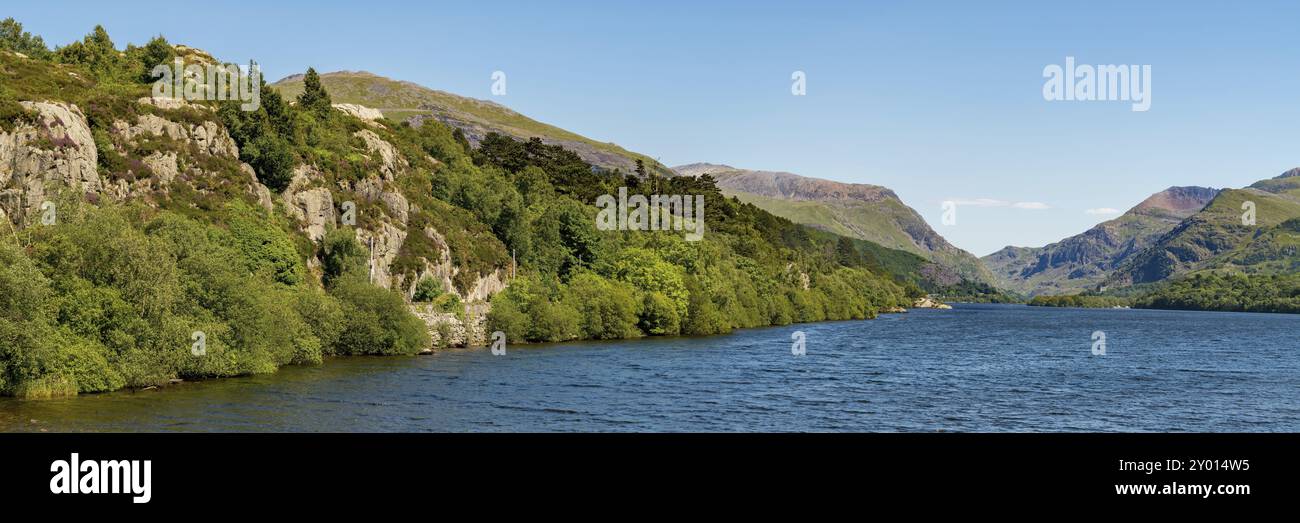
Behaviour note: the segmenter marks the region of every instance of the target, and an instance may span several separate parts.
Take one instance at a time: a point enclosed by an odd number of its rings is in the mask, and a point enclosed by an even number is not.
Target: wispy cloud
[[[1028,210],[1043,210],[1050,209],[1050,206],[1041,202],[1014,202],[989,198],[963,199],[958,198],[948,200],[959,206],[988,207],[1009,207]]]
[[[1094,215],[1110,215],[1119,214],[1122,212],[1120,210],[1112,208],[1094,208],[1083,211],[1087,214]]]

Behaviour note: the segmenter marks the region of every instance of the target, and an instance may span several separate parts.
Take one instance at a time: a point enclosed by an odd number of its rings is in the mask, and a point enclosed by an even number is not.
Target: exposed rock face
[[[1222,190],[1203,208],[1183,220],[1113,272],[1101,285],[1110,288],[1157,282],[1194,271],[1225,268],[1234,273],[1266,275],[1294,273],[1296,269],[1294,232],[1286,223],[1300,217],[1300,168],[1293,168],[1275,177],[1258,181],[1245,188]],[[1247,201],[1257,210],[1255,223],[1248,225],[1242,222]]]
[[[151,114],[138,116],[135,125],[120,121],[114,122],[113,131],[128,140],[133,140],[142,135],[166,136],[174,140],[193,142],[200,150],[212,155],[238,159],[238,149],[234,141],[219,123],[212,121],[206,121],[200,124],[185,125]]]
[[[255,170],[249,165],[245,163],[241,163],[240,168],[249,178],[250,182],[248,189],[249,194],[255,197],[259,205],[268,212],[273,210],[274,206],[274,201],[270,189],[258,180]]]
[[[283,196],[286,209],[295,217],[301,221],[305,222],[304,230],[313,241],[321,241],[329,227],[336,223],[336,218],[332,195],[327,188],[320,187],[293,193],[286,191]]]
[[[1218,193],[1219,189],[1193,186],[1172,187],[1151,196],[1133,208],[1130,212],[1156,216],[1170,216],[1180,220],[1190,216],[1204,208]]]
[[[1199,187],[1171,187],[1149,197],[1119,217],[1102,223],[1078,235],[1038,248],[1008,247],[982,258],[1003,287],[1031,295],[1073,293],[1096,286],[1121,266],[1179,225],[1181,221],[1200,211],[1220,192],[1216,189]]]
[[[782,199],[826,201],[833,200],[853,200],[867,202],[876,202],[886,199],[897,199],[897,195],[890,189],[880,186],[865,184],[852,184],[802,176],[785,172],[747,170],[721,165],[700,163],[675,167],[673,171],[685,176],[698,176],[707,173],[714,177],[720,187],[726,187],[741,192]]]
[[[353,134],[365,142],[367,149],[373,154],[377,154],[382,162],[381,173],[385,181],[393,181],[398,173],[404,170],[408,165],[407,161],[401,156],[393,145],[386,141],[370,130],[361,130]]]
[[[406,232],[387,222],[382,222],[377,231],[362,229],[357,229],[357,238],[362,244],[371,248],[373,269],[371,281],[375,284],[387,288],[394,288],[394,281],[393,276],[390,272],[390,266],[396,259],[407,236]]]
[[[912,306],[915,308],[922,308],[945,309],[953,309],[950,305],[933,300],[928,296],[917,298]]]
[[[371,108],[356,104],[331,104],[335,109],[362,120],[370,122],[376,122],[383,119],[384,117],[381,111]]]
[[[281,197],[286,213],[300,222],[303,231],[314,241],[321,241],[327,230],[337,223],[333,196],[329,189],[324,187],[308,188],[311,184],[323,178],[319,171],[308,165],[298,165],[294,170],[294,175],[288,187],[282,192]]]
[[[384,204],[390,216],[399,223],[406,224],[409,219],[410,205],[406,198],[398,192],[386,191],[382,181],[374,178],[367,178],[356,183],[353,188],[356,193],[370,202],[379,201]]]
[[[37,111],[40,122],[36,125],[21,124],[11,133],[0,133],[0,204],[9,216],[19,220],[38,209],[47,196],[47,190],[56,185],[97,194],[104,186],[97,169],[98,156],[92,135],[84,115],[76,105],[46,102],[20,102],[25,109]]]
[[[412,304],[411,311],[425,323],[432,342],[432,347],[473,347],[486,345],[488,338],[486,319],[491,304],[485,303],[474,303],[467,306],[463,319],[452,313],[445,313],[438,311],[428,304]]]
[[[153,172],[160,187],[167,187],[179,174],[179,169],[177,161],[177,156],[175,152],[156,152],[142,160]]]
[[[207,111],[212,111],[211,107],[203,105],[199,105],[191,104],[183,98],[171,98],[161,97],[157,98],[149,97],[142,97],[136,102],[142,105],[149,105],[163,109],[171,110],[171,109],[194,108]]]

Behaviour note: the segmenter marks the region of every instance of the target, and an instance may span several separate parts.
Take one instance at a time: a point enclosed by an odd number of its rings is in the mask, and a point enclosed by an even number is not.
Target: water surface
[[[188,383],[156,390],[89,395],[53,400],[0,399],[0,431],[1002,431],[1300,431],[1300,316],[1238,313],[1044,308],[1008,305],[957,305],[953,311],[917,310],[866,321],[831,322],[742,330],[729,335],[509,347],[506,356],[493,356],[487,349],[449,350],[432,356],[336,358],[314,367],[288,367],[272,375]],[[791,333],[804,331],[807,355],[791,355]],[[1107,355],[1093,356],[1091,334],[1105,331]]]

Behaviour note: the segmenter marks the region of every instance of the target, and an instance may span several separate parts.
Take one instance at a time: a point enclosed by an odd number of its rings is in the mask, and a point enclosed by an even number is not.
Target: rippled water
[[[498,358],[485,349],[446,351],[433,356],[341,358],[316,367],[290,367],[272,375],[183,384],[158,390],[92,395],[45,401],[0,400],[0,430],[99,431],[1275,431],[1300,431],[1300,316],[1168,311],[1059,309],[996,305],[959,305],[952,311],[919,310],[868,321],[831,322],[746,330],[723,336],[516,346]],[[1107,355],[1093,357],[1091,334],[1098,329],[1106,333]],[[791,333],[805,331],[807,356],[791,355]]]

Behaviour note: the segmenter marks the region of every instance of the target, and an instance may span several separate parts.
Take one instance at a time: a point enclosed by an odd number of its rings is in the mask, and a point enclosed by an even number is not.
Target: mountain
[[[400,81],[366,72],[343,71],[320,74],[321,81],[335,103],[360,105],[378,110],[389,119],[409,121],[416,125],[431,118],[462,130],[472,145],[477,146],[486,133],[495,132],[521,140],[537,137],[547,144],[558,145],[576,153],[589,163],[603,169],[633,173],[638,159],[643,161],[648,171],[664,176],[672,174],[670,170],[649,156],[628,151],[615,144],[597,141],[554,126],[536,121],[495,102],[465,97],[429,88],[407,81]],[[271,85],[287,99],[295,99],[303,90],[303,74],[287,76]]]
[[[1295,220],[1300,217],[1300,167],[1240,189],[1226,189],[1220,192],[1205,207],[1181,222],[1146,249],[1128,260],[1102,283],[1110,288],[1163,281],[1173,276],[1204,270],[1219,270],[1249,274],[1269,275],[1296,271],[1300,263],[1300,254],[1296,251],[1300,243]],[[1243,224],[1246,202],[1254,203],[1255,224]]]
[[[892,190],[877,185],[843,183],[782,172],[747,170],[719,164],[695,163],[672,168],[678,175],[696,177],[705,174],[712,175],[724,195],[735,197],[778,216],[845,236],[866,240],[887,247],[917,254],[935,264],[928,269],[930,279],[952,285],[963,279],[992,285],[994,278],[975,256],[952,245],[930,227],[916,211],[904,204]]]
[[[710,177],[665,176],[650,183],[632,182],[586,160],[602,150],[626,162],[644,158],[522,117],[498,105],[444,95],[444,109],[475,125],[567,141],[562,144],[526,143],[505,134],[471,144],[460,131],[434,117],[417,126],[397,124],[351,102],[375,101],[347,93],[392,94],[397,86],[421,96],[436,92],[353,72],[326,82],[305,81],[296,100],[268,88],[249,106],[203,86],[226,86],[202,67],[177,78],[187,99],[152,95],[151,67],[178,58],[216,61],[201,50],[171,45],[162,36],[120,51],[101,26],[84,39],[46,53],[17,53],[8,39],[0,39],[0,374],[0,396],[45,397],[164,385],[183,380],[270,373],[285,365],[322,363],[327,356],[415,354],[454,345],[483,345],[498,330],[512,343],[725,333],[734,329],[828,320],[865,319],[927,302],[923,287],[930,262],[914,254],[808,227],[723,196]],[[710,203],[692,221],[698,238],[681,226],[607,230],[592,202],[625,186],[643,197],[648,191],[702,197]]]
[[[1082,233],[1046,246],[1033,248],[1009,246],[981,259],[1003,287],[1027,295],[1052,294],[1071,294],[1094,287],[1108,277],[1113,271],[1151,246],[1163,235],[1178,226],[1180,222],[1201,210],[1220,192],[1216,189],[1201,187],[1171,187],[1152,195],[1117,218],[1102,223]]]

